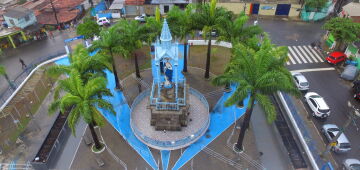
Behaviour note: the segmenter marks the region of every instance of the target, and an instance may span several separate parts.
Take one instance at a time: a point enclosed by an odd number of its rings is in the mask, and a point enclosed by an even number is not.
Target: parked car
[[[359,71],[356,66],[351,65],[347,65],[344,69],[345,70],[341,73],[340,77],[346,80],[352,81],[353,80],[357,77]]]
[[[110,21],[105,17],[100,17],[102,18],[98,18],[97,23],[97,24],[101,26],[105,26],[110,25]]]
[[[144,22],[147,20],[145,18],[147,17],[146,14],[143,14],[139,16],[136,16],[134,19],[140,22]]]
[[[218,35],[216,31],[212,31],[211,33],[212,37],[217,37]],[[199,35],[202,36],[203,35],[203,31],[199,31]]]
[[[353,82],[353,86],[352,86],[354,94],[354,99],[356,99],[360,100],[360,80],[357,80]]]
[[[332,147],[332,150],[337,153],[341,153],[346,152],[351,150],[351,145],[348,139],[343,132],[339,137],[336,142],[336,145]],[[324,126],[323,124],[321,131],[330,143],[331,140],[336,137],[336,136],[340,131],[339,127],[337,125],[333,124],[325,124]]]
[[[295,82],[295,84],[300,91],[305,91],[309,90],[309,83],[305,77],[305,76],[300,73],[296,72],[292,72],[291,74],[292,74],[294,82]]]
[[[337,64],[342,62],[345,61],[346,57],[347,59],[347,55],[342,52],[341,52],[336,51],[331,53],[326,57],[327,62],[331,64],[337,65]]]
[[[330,109],[323,98],[321,96],[314,92],[309,92],[305,94],[305,100],[309,106],[312,112],[312,116],[322,118],[327,118],[330,114]]]
[[[356,159],[347,159],[343,161],[343,169],[346,170],[360,170],[360,161]]]

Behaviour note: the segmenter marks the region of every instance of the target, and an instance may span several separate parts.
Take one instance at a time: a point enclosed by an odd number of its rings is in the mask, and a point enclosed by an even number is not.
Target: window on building
[[[166,14],[169,10],[169,7],[170,6],[166,5],[164,7],[164,11]]]
[[[30,19],[29,15],[25,16],[25,21],[29,21]]]
[[[15,23],[13,19],[9,19],[10,23],[13,25],[15,25]]]

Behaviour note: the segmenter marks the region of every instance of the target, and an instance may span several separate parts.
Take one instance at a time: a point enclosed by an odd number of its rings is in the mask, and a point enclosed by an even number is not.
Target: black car
[[[360,100],[360,80],[357,80],[353,82],[353,89],[354,95],[354,99],[356,99]]]

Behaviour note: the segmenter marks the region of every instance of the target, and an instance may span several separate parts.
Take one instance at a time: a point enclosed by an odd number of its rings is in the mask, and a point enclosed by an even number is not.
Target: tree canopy
[[[319,10],[324,7],[325,7],[326,3],[330,0],[305,0],[305,6],[309,9]]]
[[[80,35],[84,35],[86,39],[88,39],[94,37],[94,35],[99,35],[100,31],[100,27],[95,21],[90,18],[85,18],[83,23],[79,24],[76,30],[77,34]]]
[[[353,22],[352,19],[348,18],[346,18],[337,17],[329,20],[324,24],[323,28],[326,30],[327,30],[334,36],[335,40],[339,43],[350,43],[359,40],[360,32],[360,23]]]
[[[268,122],[272,122],[275,118],[276,113],[273,105],[272,105],[268,96],[279,90],[295,94],[299,94],[292,81],[291,73],[286,69],[285,64],[288,58],[287,53],[287,47],[277,47],[272,44],[266,35],[260,46],[256,49],[241,43],[235,45],[233,52],[233,56],[227,66],[224,74],[217,77],[212,81],[216,85],[236,84],[237,87],[234,93],[225,103],[226,106],[234,105],[243,100],[250,95],[251,98],[258,101],[260,105],[264,107]],[[250,107],[253,103],[249,103]]]
[[[248,39],[252,38],[253,36],[261,34],[263,32],[261,28],[257,25],[256,26],[252,25],[250,25],[246,26],[247,21],[248,23],[249,18],[243,11],[234,21],[232,20],[223,20],[222,26],[219,29],[220,36],[219,36],[218,40],[230,42],[233,44],[236,44],[240,42],[245,43],[246,43]]]

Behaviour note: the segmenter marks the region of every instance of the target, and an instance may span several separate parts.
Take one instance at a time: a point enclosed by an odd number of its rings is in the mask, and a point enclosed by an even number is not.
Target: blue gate
[[[251,14],[258,14],[259,12],[259,8],[260,4],[252,4],[252,9]]]
[[[278,4],[276,10],[275,15],[286,15],[286,17],[289,13],[291,6],[291,4]]]

